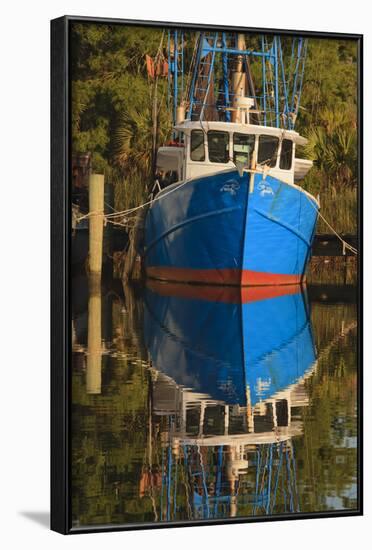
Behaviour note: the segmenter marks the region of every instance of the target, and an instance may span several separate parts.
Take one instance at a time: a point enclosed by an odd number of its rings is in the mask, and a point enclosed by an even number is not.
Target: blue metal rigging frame
[[[195,447],[183,444],[182,448],[184,464],[187,471],[192,492],[192,497],[189,503],[192,509],[194,518],[210,519],[224,517],[229,513],[233,498],[238,499],[238,504],[252,505],[252,516],[264,513],[269,515],[274,513],[279,505],[286,512],[300,512],[299,496],[297,488],[296,467],[293,442],[276,443],[256,445],[255,451],[249,451],[254,456],[251,460],[251,466],[256,470],[254,491],[239,494],[237,487],[232,491],[223,480],[224,458],[223,445],[218,445],[216,464],[210,463],[207,468],[197,457],[200,451],[196,452]],[[177,519],[178,462],[173,460],[171,443],[169,440],[167,449],[163,448],[161,464],[162,478],[162,485],[160,493],[160,519],[169,521]],[[195,491],[194,482],[198,483],[199,479],[202,495]],[[214,494],[210,495],[208,489],[211,482],[215,488]],[[278,492],[281,492],[281,502],[278,504]]]
[[[195,37],[197,52],[194,62],[186,69],[192,73],[189,87],[185,88],[185,44],[191,44],[191,39],[185,40],[184,31],[175,29],[168,31],[168,59],[169,63],[168,82],[168,108],[172,109],[173,123],[176,124],[177,108],[181,103],[187,106],[186,118],[192,120],[203,119],[206,108],[212,105],[207,103],[209,90],[212,85],[217,99],[214,105],[220,117],[227,122],[231,122],[231,107],[233,100],[233,93],[229,79],[234,62],[240,56],[246,69],[249,58],[261,62],[261,70],[255,73],[261,73],[261,82],[257,83],[259,93],[249,96],[254,98],[261,114],[260,119],[263,125],[294,129],[296,118],[299,110],[304,78],[307,49],[307,41],[301,37],[287,38],[282,40],[280,36],[269,37],[264,35],[259,36],[260,49],[247,48],[241,51],[238,47],[238,37],[237,33],[217,32],[202,32]]]

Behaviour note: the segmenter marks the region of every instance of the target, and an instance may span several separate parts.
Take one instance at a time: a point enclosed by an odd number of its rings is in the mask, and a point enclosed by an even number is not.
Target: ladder
[[[205,109],[208,105],[207,102],[213,79],[215,57],[219,33],[208,34],[203,32],[200,37],[197,62],[195,66],[190,90],[189,103],[189,109],[187,117],[192,120],[198,117],[202,120],[204,115]]]

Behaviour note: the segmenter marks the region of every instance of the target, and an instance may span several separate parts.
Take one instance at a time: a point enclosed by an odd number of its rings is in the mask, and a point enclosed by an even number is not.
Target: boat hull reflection
[[[295,451],[292,439],[302,433],[303,425],[295,410],[308,404],[305,380],[314,370],[316,363],[306,295],[300,286],[234,288],[163,284],[151,281],[146,289],[144,315],[145,338],[152,365],[152,383],[151,402],[153,432],[158,434],[160,425],[167,427],[163,437],[160,493],[162,497],[158,517],[162,520],[178,519],[178,508],[183,488],[188,502],[189,519],[205,519],[277,513],[278,508],[293,513],[300,510],[296,479]],[[185,482],[181,485],[176,472],[181,466],[185,468]]]
[[[301,379],[312,368],[316,357],[312,335],[306,294],[301,286],[235,288],[164,284],[153,281],[146,288],[144,319],[145,339],[153,367],[173,379],[175,383],[210,399],[228,405],[253,406],[276,395]]]

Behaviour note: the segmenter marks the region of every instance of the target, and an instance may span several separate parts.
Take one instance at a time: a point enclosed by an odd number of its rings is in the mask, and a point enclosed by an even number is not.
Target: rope
[[[358,250],[347,242],[341,236],[334,228],[326,219],[315,206],[310,198],[305,194],[305,195],[307,199],[315,210],[316,210],[318,215],[332,232],[333,232],[335,236],[339,239],[343,246],[343,255],[345,255],[345,253],[346,249],[350,250],[353,254],[357,255],[358,254]]]
[[[103,216],[104,225],[106,226],[109,223],[113,225],[120,226],[127,228],[132,227],[131,223],[133,222],[134,223],[136,219],[135,217],[130,218],[122,221],[122,222],[113,220],[108,218],[108,215],[104,215],[102,211],[102,210],[98,211],[93,211],[87,214],[83,215],[78,218],[76,223],[78,223],[83,220],[87,218],[93,217],[97,215],[99,215]]]
[[[146,206],[150,205],[159,200],[164,198],[185,185],[190,181],[186,179],[184,182],[170,190],[162,194],[157,195],[154,199],[148,201],[136,207],[129,209],[108,214],[105,215],[105,219],[108,221],[112,218],[120,217],[125,216],[141,209]],[[102,211],[94,211],[86,214],[82,216],[76,218],[76,222],[78,223],[84,219],[85,219],[98,214],[102,214]]]

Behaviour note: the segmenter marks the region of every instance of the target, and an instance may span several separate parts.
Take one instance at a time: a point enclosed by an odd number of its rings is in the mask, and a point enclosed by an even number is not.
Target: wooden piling
[[[88,341],[87,360],[86,383],[86,392],[89,394],[101,394],[101,388],[102,353],[101,313],[101,279],[99,274],[91,274],[89,278],[89,293],[88,316]]]
[[[104,210],[104,175],[100,174],[91,174],[89,178],[89,210],[90,214],[89,221],[89,264],[90,272],[94,274],[101,274],[102,268],[103,238]]]
[[[129,235],[129,245],[125,259],[123,277],[124,282],[131,281],[140,281],[143,275],[143,268],[139,254],[143,244],[144,236],[144,231],[147,208],[144,208],[138,213],[135,224]]]

